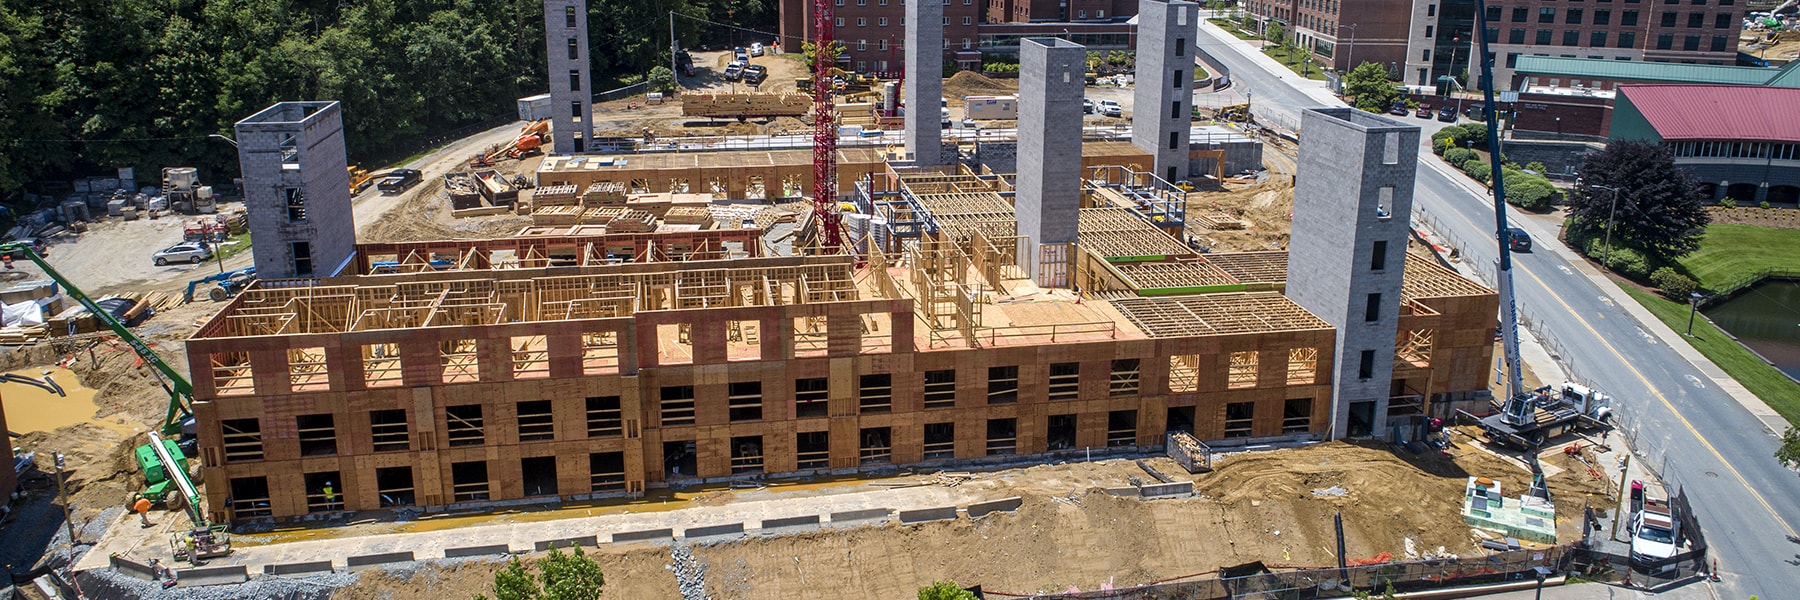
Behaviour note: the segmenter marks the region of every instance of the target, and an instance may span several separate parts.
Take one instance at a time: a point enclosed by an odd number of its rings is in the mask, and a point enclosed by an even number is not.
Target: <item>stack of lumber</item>
[[[0,345],[23,345],[36,342],[48,336],[48,326],[43,324],[35,325],[16,325],[0,328]]]
[[[158,292],[147,294],[132,292],[98,299],[96,303],[110,312],[114,318],[128,325],[134,325],[154,314],[156,310],[166,308],[174,303],[174,297]],[[58,336],[69,335],[72,327],[75,334],[91,333],[107,329],[106,325],[83,306],[75,305],[54,316],[46,318],[45,326],[49,335]]]
[[[673,206],[668,209],[663,218],[664,222],[670,224],[701,225],[711,223],[712,219],[712,213],[708,208],[691,206]]]
[[[581,199],[581,205],[589,207],[610,206],[619,206],[626,203],[626,188],[624,184],[616,182],[596,182],[587,188]]]
[[[531,195],[531,199],[534,206],[567,206],[579,204],[578,194],[579,190],[576,185],[568,184],[566,185],[555,185],[536,188]]]
[[[627,233],[645,233],[654,232],[657,226],[655,216],[651,213],[644,211],[632,209],[628,209],[607,224],[608,232]]]
[[[813,102],[809,96],[796,94],[758,93],[723,93],[717,94],[685,93],[681,95],[683,116],[734,117],[802,116],[810,112]]]
[[[604,225],[627,212],[627,208],[616,207],[586,208],[578,206],[547,206],[534,209],[531,214],[534,226],[549,226],[553,227],[579,225]]]
[[[1217,230],[1240,230],[1248,228],[1248,223],[1225,212],[1190,212],[1187,217],[1196,224],[1208,229]]]

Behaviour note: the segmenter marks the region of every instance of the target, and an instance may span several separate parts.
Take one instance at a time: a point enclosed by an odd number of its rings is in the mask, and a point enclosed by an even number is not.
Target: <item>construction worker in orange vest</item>
[[[132,510],[139,515],[143,528],[148,528],[154,525],[147,519],[147,514],[151,507],[151,502],[146,498],[139,496],[132,505]]]

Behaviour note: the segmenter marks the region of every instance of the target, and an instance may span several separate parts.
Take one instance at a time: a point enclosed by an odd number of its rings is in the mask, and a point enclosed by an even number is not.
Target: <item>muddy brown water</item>
[[[65,390],[66,397],[26,384],[16,383],[0,383],[0,402],[4,406],[7,429],[20,434],[39,431],[51,431],[57,428],[93,420],[97,407],[95,400],[96,390],[80,385],[78,376],[70,370],[58,367],[49,369],[51,378]],[[45,368],[15,370],[10,373],[42,380]]]

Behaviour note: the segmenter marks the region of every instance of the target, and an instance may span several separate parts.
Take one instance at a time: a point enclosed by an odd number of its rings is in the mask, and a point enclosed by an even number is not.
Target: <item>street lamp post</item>
[[[234,139],[224,135],[218,134],[209,134],[208,137],[211,138],[216,138],[227,142],[231,144],[234,148],[238,147],[238,143]]]
[[[1698,301],[1705,297],[1697,292],[1691,292],[1689,296],[1690,302],[1690,314],[1687,327],[1686,336],[1692,338],[1692,330]]]
[[[1353,71],[1356,66],[1353,59],[1355,44],[1355,37],[1357,24],[1353,23],[1348,25],[1343,25],[1340,27],[1350,29],[1351,33],[1348,52],[1346,59],[1345,71]]]
[[[1619,188],[1615,187],[1592,184],[1589,187],[1606,190],[1612,192],[1612,198],[1609,208],[1609,214],[1606,231],[1603,254],[1602,266],[1606,268],[1610,269],[1610,240],[1614,224],[1614,218],[1616,214],[1616,207],[1620,192]]]

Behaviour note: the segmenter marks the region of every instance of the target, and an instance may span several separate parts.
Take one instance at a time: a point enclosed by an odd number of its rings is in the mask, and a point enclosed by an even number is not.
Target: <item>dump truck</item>
[[[805,115],[811,110],[812,100],[807,96],[796,94],[758,93],[683,93],[681,97],[683,117],[735,118],[741,121],[751,118],[764,118],[785,116],[798,117]]]

